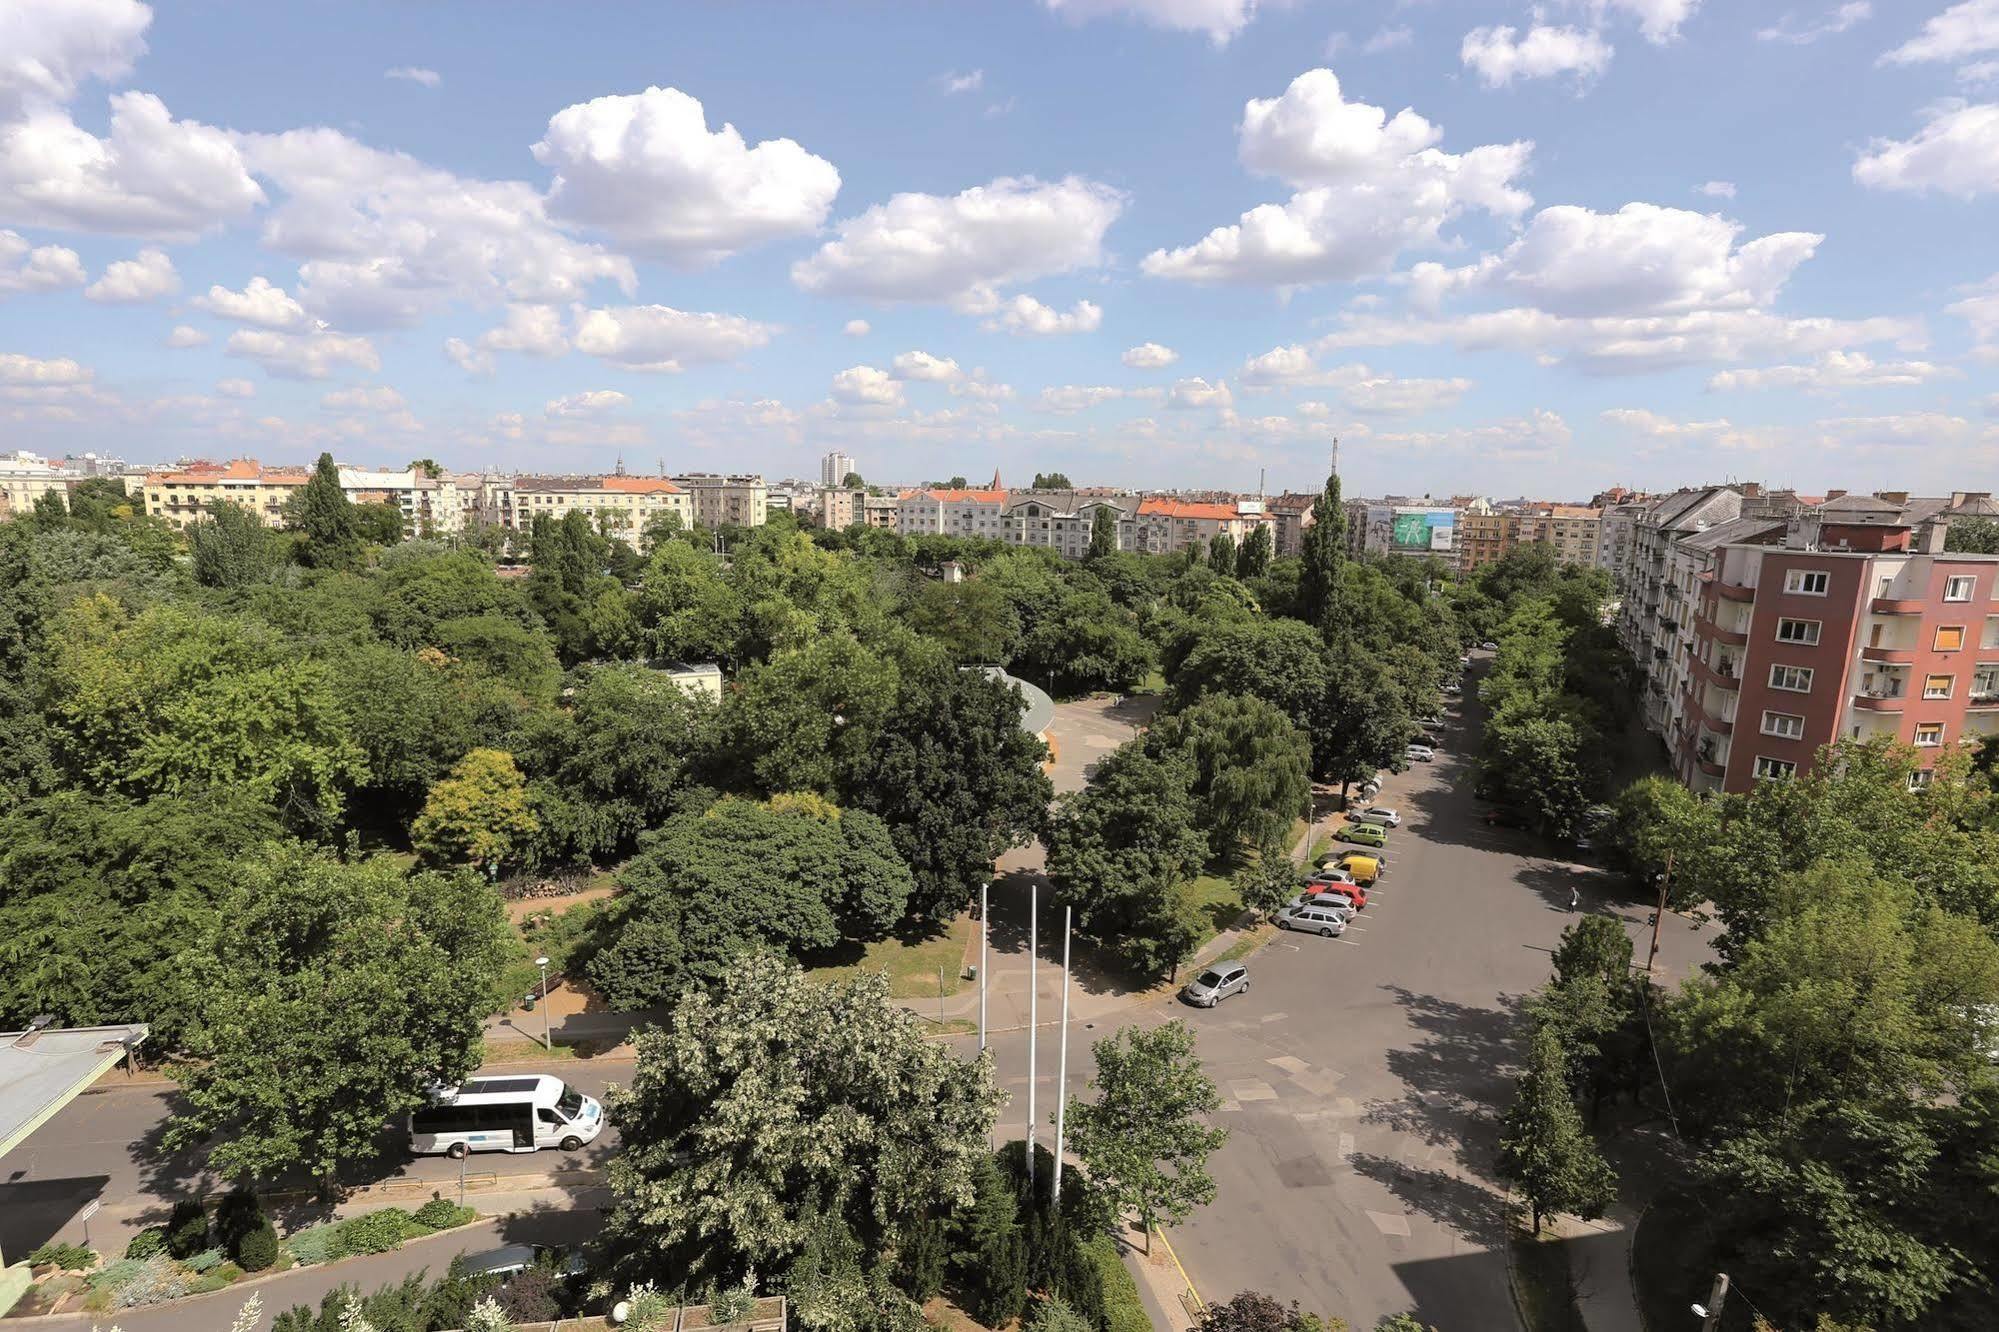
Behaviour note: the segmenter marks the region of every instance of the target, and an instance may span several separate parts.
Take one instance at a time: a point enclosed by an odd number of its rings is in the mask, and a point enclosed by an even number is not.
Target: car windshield
[[[1220,974],[1212,969],[1202,973],[1196,983],[1205,987],[1218,987],[1223,983]]]
[[[565,1085],[562,1094],[556,1102],[556,1107],[565,1118],[573,1120],[581,1113],[584,1101],[582,1094]]]

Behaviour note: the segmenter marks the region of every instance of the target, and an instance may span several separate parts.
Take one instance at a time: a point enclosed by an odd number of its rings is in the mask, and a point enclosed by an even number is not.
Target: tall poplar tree
[[[305,537],[298,554],[301,563],[314,568],[350,568],[359,563],[362,547],[354,506],[342,489],[337,467],[330,453],[321,453],[309,482],[287,503],[287,526]]]
[[[1301,618],[1330,633],[1341,621],[1341,586],[1345,553],[1346,524],[1338,473],[1331,471],[1321,495],[1313,507],[1313,523],[1302,532],[1299,602]]]

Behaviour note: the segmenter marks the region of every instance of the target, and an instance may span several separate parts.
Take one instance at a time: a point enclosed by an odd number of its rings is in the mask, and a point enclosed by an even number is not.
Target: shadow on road
[[[100,1196],[110,1177],[101,1175],[29,1180],[19,1178],[19,1172],[0,1184],[0,1255],[7,1255],[7,1261],[16,1261],[60,1235],[67,1225],[86,1204]]]
[[[994,955],[1025,958],[1030,941],[1029,920],[1030,884],[1039,881],[1040,937],[1040,962],[1060,970],[1062,951],[1062,908],[1055,902],[1053,888],[1039,870],[1015,870],[994,877],[990,898],[991,917],[988,928],[988,948]],[[1093,946],[1079,938],[1074,941],[1071,959],[1072,980],[1083,992],[1093,995],[1115,994],[1145,987],[1108,961]]]
[[[1355,1172],[1386,1187],[1406,1209],[1452,1229],[1466,1239],[1491,1248],[1503,1243],[1508,1206],[1505,1197],[1491,1185],[1437,1168],[1367,1153],[1356,1153],[1348,1159]]]
[[[1502,995],[1499,1008],[1479,1008],[1392,985],[1383,987],[1406,1011],[1422,1038],[1415,1046],[1385,1051],[1384,1065],[1410,1089],[1401,1099],[1371,1103],[1362,1119],[1417,1137],[1428,1145],[1453,1148],[1461,1165],[1479,1170],[1490,1157],[1495,1125],[1488,1108],[1510,1102],[1510,1075],[1516,1062],[1520,997]]]

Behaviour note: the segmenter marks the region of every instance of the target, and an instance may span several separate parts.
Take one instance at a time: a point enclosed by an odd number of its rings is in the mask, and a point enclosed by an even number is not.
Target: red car
[[[1343,895],[1350,899],[1357,910],[1365,909],[1367,901],[1367,889],[1361,885],[1349,883],[1329,887],[1313,895],[1313,900],[1322,901],[1334,894]]]

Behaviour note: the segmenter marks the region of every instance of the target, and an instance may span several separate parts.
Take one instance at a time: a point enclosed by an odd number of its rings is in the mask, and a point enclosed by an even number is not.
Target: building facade
[[[1345,502],[1348,552],[1356,558],[1371,555],[1435,558],[1456,564],[1456,531],[1460,516],[1454,508],[1391,498],[1380,501],[1360,499]]]
[[[690,473],[672,477],[672,482],[690,497],[693,522],[707,529],[724,526],[755,527],[765,524],[768,510],[768,488],[760,475],[721,475],[709,473]]]
[[[54,465],[41,456],[25,451],[18,451],[0,457],[0,518],[26,515],[32,512],[37,502],[46,494],[57,494],[67,508],[69,486],[85,474],[79,471]]]
[[[858,471],[855,461],[851,456],[837,450],[828,453],[822,457],[822,463],[820,483],[823,490],[842,487],[847,475]]]
[[[830,530],[840,531],[863,521],[867,491],[841,488],[836,484],[822,488],[819,493],[818,508],[821,525]]]
[[[905,536],[944,535],[966,538],[1004,539],[1008,492],[1001,487],[982,489],[926,488],[903,491],[896,499],[897,531]]]
[[[1261,512],[1245,515],[1236,503],[1191,501],[1153,497],[1141,500],[1137,509],[1135,530],[1137,550],[1155,554],[1181,552],[1194,545],[1203,553],[1216,535],[1228,534],[1239,546],[1252,527],[1263,520]]]
[[[694,526],[695,519],[689,495],[666,477],[610,476],[489,477],[484,480],[479,509],[481,519],[512,532],[529,532],[537,516],[560,520],[572,512],[585,512],[602,533],[640,545],[647,525],[653,518],[677,513],[684,528]]]
[[[1296,557],[1302,553],[1302,534],[1312,520],[1313,507],[1319,497],[1316,493],[1286,493],[1266,500],[1265,511],[1272,527],[1273,555],[1277,558]]]
[[[1013,544],[1050,549],[1068,558],[1079,559],[1088,554],[1097,512],[1108,509],[1115,527],[1118,551],[1137,549],[1138,501],[1133,497],[1051,491],[1030,491],[1016,493],[1003,510],[1002,538]]]
[[[406,536],[447,536],[463,531],[469,506],[459,492],[459,478],[449,474],[433,477],[418,469],[387,470],[344,467],[338,468],[343,492],[355,503],[391,503],[403,512]]]
[[[181,529],[208,516],[208,505],[219,500],[238,504],[256,514],[268,527],[282,527],[286,503],[308,482],[311,473],[305,469],[266,467],[254,459],[238,459],[223,463],[196,461],[171,470],[148,473],[142,488],[146,513]]]

